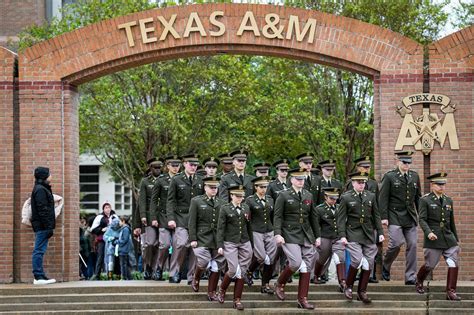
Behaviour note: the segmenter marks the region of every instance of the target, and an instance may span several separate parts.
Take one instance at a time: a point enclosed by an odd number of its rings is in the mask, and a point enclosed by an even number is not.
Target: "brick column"
[[[20,140],[19,183],[20,199],[24,200],[29,197],[34,183],[33,171],[36,166],[45,166],[51,168],[53,193],[63,196],[65,201],[64,209],[61,215],[57,218],[55,234],[50,240],[44,266],[47,275],[61,281],[78,280],[78,255],[79,249],[78,234],[79,212],[79,181],[78,152],[79,142],[77,98],[76,87],[65,85],[60,81],[20,81],[20,127],[19,136]],[[14,235],[17,240],[15,250],[17,282],[27,282],[32,280],[31,263],[31,253],[33,246],[34,234],[30,227],[21,224],[20,230]]]
[[[0,243],[0,283],[9,283],[13,281],[13,267],[14,263],[13,256],[13,239],[15,206],[14,202],[15,198],[14,173],[14,133],[15,120],[14,100],[15,64],[17,56],[12,52],[0,46],[0,125],[2,128],[0,135],[0,142],[2,145],[0,152],[0,176],[1,180],[0,199],[0,236],[2,240]]]

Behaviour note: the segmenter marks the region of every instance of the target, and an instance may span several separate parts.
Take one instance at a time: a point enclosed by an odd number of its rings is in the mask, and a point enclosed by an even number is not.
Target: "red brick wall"
[[[66,198],[65,211],[58,221],[57,236],[53,238],[47,255],[46,269],[49,274],[62,280],[77,279],[77,222],[79,214],[78,155],[78,128],[77,95],[74,86],[107,74],[146,63],[191,56],[222,53],[270,55],[304,60],[343,68],[366,75],[374,79],[376,173],[378,178],[393,166],[393,152],[401,121],[395,109],[406,95],[422,92],[423,54],[419,44],[396,33],[359,21],[317,12],[267,5],[210,4],[153,10],[101,22],[57,37],[29,48],[19,56],[20,96],[20,134],[18,182],[21,200],[25,200],[31,190],[33,169],[37,164],[51,167],[54,178],[53,190]],[[168,19],[173,12],[178,14],[175,26],[178,33],[182,34],[189,12],[197,11],[207,30],[210,12],[224,10],[227,27],[225,37],[202,37],[195,35],[180,40],[168,39],[163,42],[143,45],[138,39],[134,48],[128,47],[124,32],[116,29],[118,24],[147,17],[161,15]],[[317,25],[314,43],[269,39],[248,34],[241,37],[235,36],[239,23],[246,10],[252,10],[261,30],[266,13],[277,13],[285,22],[289,15],[297,15],[301,19],[316,18]],[[435,153],[436,161],[442,165],[454,160],[473,169],[468,157],[472,146],[472,130],[468,123],[472,118],[472,78],[463,74],[464,82],[452,82],[452,89],[446,84],[432,85],[432,93],[445,93],[457,102],[466,103],[459,119],[463,136],[461,151],[452,153],[447,147]],[[21,233],[15,234],[18,239],[15,256],[20,263],[16,267],[17,281],[29,281],[31,277],[30,256],[33,236],[30,230],[22,227]],[[450,189],[467,223],[473,218],[465,205],[469,200],[464,189],[467,179],[460,173],[452,176]],[[444,73],[447,64],[466,65],[465,58],[446,58],[446,51],[438,51],[442,57],[440,73]],[[463,255],[472,256],[472,234],[464,227],[460,225],[460,233],[466,233]],[[393,272],[395,279],[401,279],[403,261],[397,260]],[[424,177],[422,170],[422,155],[417,154],[413,167]],[[472,42],[462,39],[459,50],[472,49]],[[0,270],[0,282],[8,282],[10,278]],[[470,274],[468,268],[461,271],[461,278],[468,279]],[[472,73],[472,62],[469,69],[458,72]],[[139,31],[134,29],[135,38],[139,38]],[[453,159],[462,152],[463,159]],[[10,231],[1,234],[12,238]],[[419,249],[419,262],[423,258]]]
[[[13,268],[14,208],[15,210],[14,199],[15,190],[14,183],[14,90],[14,66],[16,55],[7,49],[0,47],[0,126],[2,126],[2,131],[0,135],[1,150],[0,151],[0,178],[1,183],[0,196],[0,233],[1,242],[0,243],[0,282],[9,282],[13,281]]]
[[[2,0],[0,3],[0,36],[15,36],[25,27],[35,24],[39,25],[45,22],[45,0]]]

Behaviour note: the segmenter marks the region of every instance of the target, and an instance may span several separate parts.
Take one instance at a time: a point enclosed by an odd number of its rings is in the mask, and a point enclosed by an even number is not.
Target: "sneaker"
[[[36,285],[43,285],[55,283],[57,281],[54,279],[50,279],[44,276],[42,277],[38,277],[38,279],[35,278],[33,284]]]

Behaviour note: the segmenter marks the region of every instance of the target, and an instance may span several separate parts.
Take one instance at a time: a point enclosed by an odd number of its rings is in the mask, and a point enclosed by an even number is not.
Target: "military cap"
[[[252,179],[251,181],[254,185],[258,185],[267,184],[272,180],[272,177],[268,176],[262,176]]]
[[[232,194],[240,196],[245,196],[245,189],[243,185],[231,185],[232,186],[229,186],[228,191],[231,195]]]
[[[213,186],[219,186],[219,185],[221,178],[218,176],[209,176],[204,178],[203,177],[203,181],[204,185]]]
[[[232,164],[233,160],[233,158],[231,154],[229,153],[223,153],[225,154],[220,154],[218,157],[223,164]]]
[[[321,189],[325,192],[323,193],[331,197],[338,197],[340,192],[340,189],[336,187],[324,187]]]
[[[394,153],[400,161],[408,163],[412,163],[412,155],[415,153],[412,151],[398,151]]]
[[[365,157],[360,157],[354,160],[353,162],[354,162],[356,166],[365,167],[370,167],[371,165],[371,161],[370,156],[363,156]]]
[[[199,163],[199,155],[195,153],[190,153],[192,154],[183,155],[182,157],[182,161],[185,162]]]
[[[430,182],[438,184],[446,184],[447,180],[447,173],[443,172],[439,172],[441,173],[436,173],[429,176],[426,178],[431,181]]]
[[[265,162],[260,162],[262,163],[257,163],[253,165],[253,168],[256,170],[269,170],[270,166],[271,165]]]
[[[232,152],[229,154],[231,155],[233,159],[246,159],[249,152],[244,149],[240,149]]]
[[[334,169],[336,164],[335,165],[335,160],[329,159],[327,160],[325,160],[318,163],[318,165],[322,168],[330,168]]]
[[[154,161],[150,162],[149,165],[152,166],[161,166],[159,167],[163,166],[164,162],[162,158],[154,158]]]
[[[353,180],[362,180],[367,181],[369,177],[369,173],[365,172],[354,172],[350,174],[349,175],[350,179]]]
[[[208,175],[207,174],[206,170],[201,166],[203,165],[199,165],[196,170],[196,174],[202,176]]]
[[[182,158],[180,156],[171,154],[165,157],[165,163],[171,163],[173,162],[177,163],[181,163]]]
[[[305,152],[307,153],[298,154],[300,155],[296,156],[296,161],[297,159],[300,162],[304,161],[302,162],[310,161],[312,162],[314,158],[314,154],[311,152]]]
[[[306,170],[302,168],[294,168],[289,170],[289,175],[297,178],[301,178],[305,179],[308,174]]]
[[[219,163],[219,160],[217,158],[213,157],[210,157],[208,158],[203,161],[203,165],[206,167],[207,166],[215,166],[217,167]]]
[[[273,163],[273,166],[277,169],[284,169],[288,170],[290,161],[287,159],[282,159]]]

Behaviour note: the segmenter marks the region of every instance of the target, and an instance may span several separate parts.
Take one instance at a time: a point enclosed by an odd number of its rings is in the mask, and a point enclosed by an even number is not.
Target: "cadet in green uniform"
[[[256,193],[246,199],[245,203],[249,206],[251,214],[251,225],[253,233],[253,258],[247,272],[247,282],[249,285],[253,284],[252,275],[259,266],[263,264],[261,293],[273,294],[274,292],[269,283],[272,277],[274,262],[277,248],[276,245],[271,217],[273,213],[274,202],[270,196],[266,195],[266,191],[271,177],[267,176],[261,176],[253,179],[253,181]]]
[[[180,268],[182,266],[187,254],[189,254],[188,267],[188,275],[187,280],[191,282],[194,268],[193,264],[195,256],[190,248],[188,231],[189,209],[192,197],[204,194],[202,179],[200,176],[195,175],[196,170],[199,163],[198,154],[190,154],[182,157],[184,172],[175,175],[171,180],[167,200],[167,209],[168,227],[175,230],[173,240],[173,251],[170,264],[170,277],[169,281],[172,283],[178,283],[181,281]]]
[[[147,161],[150,168],[150,174],[141,181],[139,193],[139,210],[142,227],[144,231],[141,236],[142,259],[143,259],[144,272],[143,276],[146,281],[152,278],[153,267],[154,259],[156,259],[158,249],[158,241],[157,224],[153,227],[151,218],[152,212],[150,207],[151,201],[152,191],[156,181],[161,173],[161,169],[163,165],[163,161],[160,159],[152,158]]]
[[[313,265],[314,259],[317,258],[315,235],[319,235],[312,194],[304,188],[305,179],[308,175],[306,170],[298,168],[289,172],[292,187],[286,191],[280,193],[275,203],[274,226],[275,239],[278,245],[282,247],[288,261],[288,265],[281,273],[275,285],[275,292],[279,300],[285,300],[285,296],[284,287],[294,272],[299,271],[298,300],[298,307],[306,309],[314,309],[314,305],[310,304],[307,299],[308,295],[310,279],[310,271]]]
[[[308,153],[303,153],[297,156],[295,160],[298,160],[299,168],[304,169],[307,173],[304,184],[304,189],[308,190],[312,194],[313,198],[314,206],[318,205],[317,204],[317,200],[320,192],[321,177],[312,173],[311,171],[313,167],[314,154],[310,152],[306,152]]]
[[[333,187],[325,187],[323,189],[325,197],[325,202],[316,207],[315,211],[319,228],[320,234],[316,236],[317,249],[319,256],[315,265],[315,279],[321,276],[325,265],[332,259],[333,257],[336,265],[337,274],[341,292],[343,292],[345,285],[345,247],[342,243],[338,234],[337,225],[337,201],[339,197],[340,189]]]
[[[419,222],[424,234],[424,243],[423,247],[424,251],[425,264],[420,269],[417,274],[416,287],[417,292],[421,294],[425,292],[423,286],[423,282],[431,270],[432,270],[438,265],[441,255],[445,258],[448,269],[446,289],[447,300],[460,301],[461,299],[456,293],[457,280],[459,265],[459,253],[460,249],[458,245],[459,240],[456,229],[454,215],[453,200],[444,194],[447,174],[443,172],[426,177],[431,181],[431,193],[425,195],[420,199],[419,214]]]
[[[221,184],[219,188],[219,197],[225,201],[229,201],[228,187],[236,185],[240,185],[244,186],[245,192],[245,197],[251,196],[254,192],[253,187],[251,180],[256,177],[245,173],[245,169],[247,158],[248,152],[242,149],[232,152],[234,170],[228,174],[221,177]]]
[[[216,176],[217,172],[217,168],[219,164],[219,160],[216,158],[211,156],[203,161],[204,168],[205,172],[205,177],[209,177]]]
[[[334,160],[331,159],[319,162],[318,166],[320,166],[321,170],[321,178],[317,202],[317,206],[325,201],[323,187],[334,187],[338,188],[342,190],[342,184],[338,179],[333,178],[336,164]]]
[[[375,260],[374,268],[371,276],[369,279],[369,283],[378,283],[376,275],[376,270],[378,265],[380,269],[381,267],[383,255],[383,243],[379,242],[377,245],[378,251]],[[371,160],[369,156],[365,156],[354,160],[356,171],[361,172],[365,172],[370,174],[371,166]],[[374,179],[369,178],[366,183],[365,190],[370,191],[375,194],[378,202],[379,192],[378,184]],[[344,191],[348,191],[353,189],[352,185],[352,181],[349,179],[346,183]],[[374,233],[378,233],[375,230]]]
[[[288,166],[289,160],[287,159],[283,159],[272,163],[276,170],[277,178],[273,181],[269,183],[268,188],[266,194],[270,196],[275,201],[279,193],[288,189],[287,177],[288,173],[289,165]]]
[[[233,159],[231,154],[229,153],[225,153],[218,156],[219,159],[222,167],[222,169],[221,173],[217,174],[217,175],[221,177],[231,172],[234,168],[233,163]]]
[[[155,262],[153,277],[154,280],[162,280],[162,275],[166,261],[169,255],[169,249],[171,245],[172,233],[175,231],[168,228],[168,221],[166,212],[168,191],[172,177],[178,174],[181,163],[181,158],[176,155],[170,155],[165,158],[165,165],[168,172],[162,175],[157,179],[153,188],[150,209],[151,207],[152,219],[152,226],[159,226],[159,246],[158,257]]]
[[[245,309],[241,301],[244,284],[243,278],[246,273],[252,257],[252,234],[250,222],[250,210],[248,206],[242,202],[245,195],[245,190],[243,185],[231,186],[228,188],[231,198],[231,202],[222,206],[219,214],[217,238],[218,253],[222,255],[226,258],[228,266],[228,270],[225,274],[220,287],[218,298],[219,303],[224,303],[226,291],[233,277],[235,279],[233,307],[239,310]]]
[[[217,301],[216,291],[219,277],[219,271],[223,269],[225,262],[225,258],[218,254],[217,241],[217,226],[220,208],[225,202],[216,197],[220,178],[215,176],[203,178],[205,194],[191,199],[191,203],[189,211],[189,237],[190,243],[196,258],[196,266],[192,283],[192,288],[195,292],[199,292],[199,285],[201,276],[210,264],[210,274],[208,284],[208,301]]]
[[[261,162],[261,163],[254,164],[253,167],[255,171],[255,176],[259,177],[264,176],[269,176],[269,172],[271,165],[265,162]]]
[[[336,215],[337,216],[338,234],[350,255],[351,262],[346,281],[346,286],[344,293],[347,299],[352,300],[352,289],[359,267],[361,271],[358,287],[358,299],[365,303],[372,303],[367,294],[367,288],[371,271],[374,265],[374,261],[377,251],[376,243],[384,241],[383,231],[375,194],[364,189],[368,178],[368,174],[364,172],[356,172],[349,175],[352,181],[353,189],[341,195],[339,209]],[[378,236],[374,236],[374,229],[378,231]]]
[[[388,282],[390,279],[390,270],[393,262],[399,254],[401,246],[406,243],[406,257],[405,280],[405,285],[414,285],[416,278],[417,248],[417,226],[418,222],[417,211],[420,195],[421,197],[420,182],[418,174],[410,169],[412,161],[412,151],[395,152],[397,159],[397,168],[386,173],[382,179],[379,195],[379,207],[382,220],[382,224],[388,226],[389,241],[387,249],[384,256],[382,272],[382,278]]]

